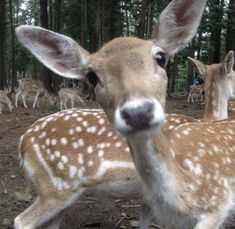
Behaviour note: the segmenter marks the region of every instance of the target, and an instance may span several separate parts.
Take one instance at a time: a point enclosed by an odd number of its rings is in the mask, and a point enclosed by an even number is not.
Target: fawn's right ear
[[[195,34],[197,30],[200,23],[203,12],[207,1],[205,0],[172,0],[160,15],[159,20],[154,30],[152,37],[156,45],[160,47],[170,56],[172,56],[186,46],[191,40]]]
[[[188,59],[193,65],[195,69],[202,78],[205,78],[207,70],[207,66],[200,61],[192,58],[191,57],[187,57]]]
[[[84,67],[86,63],[86,59],[89,57],[89,53],[84,49],[78,45],[75,41],[68,37],[39,27],[33,26],[21,26],[16,29],[16,34],[20,42],[41,62],[51,70],[57,74],[65,77],[69,78],[84,79]]]

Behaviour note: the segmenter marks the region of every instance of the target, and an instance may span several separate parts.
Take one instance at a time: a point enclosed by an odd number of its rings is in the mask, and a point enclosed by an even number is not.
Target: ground
[[[34,109],[26,109],[21,106],[11,113],[6,109],[3,110],[3,115],[0,116],[0,229],[13,228],[13,219],[31,204],[30,203],[17,200],[15,196],[15,192],[23,192],[26,184],[22,171],[20,170],[17,149],[18,142],[20,137],[29,127],[33,123],[39,118],[55,112],[59,109],[44,108]],[[127,201],[121,200],[112,200],[98,197],[87,194],[74,206],[66,210],[66,215],[61,226],[62,229],[93,228],[91,229],[102,228],[107,229],[124,228],[135,228],[138,219],[141,200],[131,200]],[[197,103],[195,104],[188,104],[185,97],[177,97],[168,100],[166,109],[167,113],[180,113],[189,115],[193,117],[200,118],[202,117],[202,106]],[[97,107],[96,103],[89,102],[86,107]],[[153,228],[161,228],[156,225],[153,225]]]

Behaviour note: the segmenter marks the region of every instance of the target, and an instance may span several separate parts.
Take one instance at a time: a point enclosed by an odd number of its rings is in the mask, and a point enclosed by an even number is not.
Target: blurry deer
[[[39,107],[38,98],[40,94],[44,94],[53,104],[55,102],[55,98],[49,94],[45,87],[43,83],[37,80],[29,79],[30,78],[19,79],[19,86],[17,90],[15,101],[15,106],[18,107],[18,99],[20,95],[21,95],[23,103],[25,108],[29,108],[28,107],[26,103],[26,98],[28,94],[32,93],[36,94],[35,97],[33,105],[33,108],[35,108],[36,104],[39,109]]]
[[[234,60],[234,51],[229,51],[225,58],[223,62],[218,64],[205,65],[201,61],[188,57],[189,61],[193,64],[196,70],[201,76],[205,82],[205,110],[203,120],[209,121],[213,121],[220,120],[228,118],[228,110],[231,117],[235,118],[235,113],[232,105],[228,106],[228,102],[230,98],[234,96],[235,90],[235,71],[233,70]]]
[[[190,91],[188,97],[188,102],[189,104],[191,98],[191,102],[194,103],[195,99],[197,101],[201,100],[199,101],[203,101],[204,85],[196,85],[194,84],[190,86]]]
[[[60,100],[60,110],[63,110],[63,106],[65,110],[66,108],[67,110],[67,103],[69,99],[70,101],[72,110],[74,107],[74,102],[77,101],[81,103],[83,105],[84,105],[84,101],[80,96],[77,88],[61,88],[58,93]]]
[[[1,90],[0,91],[0,114],[2,114],[2,110],[4,106],[4,104],[7,105],[10,111],[11,113],[13,109],[13,106],[11,100],[8,98],[7,93]]]

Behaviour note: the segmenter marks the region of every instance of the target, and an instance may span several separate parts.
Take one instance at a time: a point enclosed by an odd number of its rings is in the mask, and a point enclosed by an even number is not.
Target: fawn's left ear
[[[161,14],[157,26],[156,26],[152,37],[155,43],[159,46],[169,55],[173,55],[183,48],[188,44],[195,34],[199,26],[204,9],[205,8],[206,0],[172,0],[170,3]]]
[[[187,57],[188,59],[193,65],[195,69],[202,78],[205,78],[207,70],[207,66],[200,61],[190,57]]]
[[[68,37],[39,27],[33,26],[21,26],[16,29],[16,34],[20,42],[41,62],[51,70],[57,74],[69,78],[84,79],[84,66],[89,55],[89,53],[75,42],[75,41]]]
[[[227,74],[229,74],[233,68],[234,62],[234,53],[233,51],[229,51],[227,55],[225,56],[222,67],[224,72]]]

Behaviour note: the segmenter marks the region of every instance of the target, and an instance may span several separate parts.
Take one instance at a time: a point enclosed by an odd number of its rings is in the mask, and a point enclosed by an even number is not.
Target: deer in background
[[[66,110],[67,108],[67,103],[69,99],[70,101],[72,110],[74,107],[74,103],[76,100],[82,104],[83,105],[84,105],[84,101],[80,96],[77,88],[61,88],[58,92],[58,93],[60,100],[60,110],[63,110],[63,106]]]
[[[200,101],[203,101],[204,85],[196,85],[194,84],[190,86],[190,91],[188,97],[188,103],[190,102],[190,98],[193,104],[196,97],[196,101],[199,101],[200,98]]]
[[[234,95],[235,89],[235,71],[233,70],[234,60],[234,51],[229,51],[225,58],[223,62],[218,64],[205,65],[201,61],[188,57],[188,59],[193,65],[198,73],[201,75],[205,82],[205,111],[203,117],[203,121],[215,121],[229,118],[228,117],[228,112],[229,110],[230,116],[235,117],[235,113],[232,109],[232,106],[228,107],[228,100]]]
[[[0,114],[2,114],[2,111],[4,104],[7,105],[10,111],[11,113],[13,109],[12,101],[11,103],[11,101],[7,95],[7,93],[2,90],[0,90]]]
[[[41,29],[29,27],[21,27],[18,31],[18,36],[24,45],[32,51],[37,58],[54,71],[68,77],[85,77],[95,88],[96,96],[115,128],[125,136],[128,142],[136,168],[145,186],[144,190],[156,217],[163,208],[181,218],[188,217],[196,220],[195,229],[214,228],[219,228],[234,209],[234,201],[235,151],[234,147],[235,121],[227,121],[211,123],[188,123],[180,125],[166,136],[161,127],[165,119],[164,109],[165,105],[167,80],[166,73],[164,69],[168,56],[173,55],[188,43],[197,29],[205,1],[181,1],[173,0],[160,16],[159,26],[156,30],[154,42],[131,38],[122,38],[111,41],[95,54],[89,55],[80,47],[76,48],[75,43],[70,38]],[[43,207],[43,199],[39,198],[35,205],[24,214],[16,218],[15,225],[21,225],[31,216],[37,207],[37,214]],[[93,185],[93,178],[89,184],[89,172],[84,173],[82,168],[80,184]],[[53,204],[54,210],[49,212],[56,214],[62,207],[57,203]],[[37,146],[35,150],[37,155],[41,155],[41,148]],[[107,166],[102,165],[97,167],[103,171]],[[37,46],[32,46],[30,41],[36,42]],[[45,53],[43,48],[52,49]],[[42,41],[38,41],[38,37],[43,37]],[[64,182],[62,187],[68,187]],[[58,57],[55,62],[54,54]],[[97,177],[102,173],[96,172]],[[41,173],[37,178],[43,177]],[[27,222],[31,222],[30,217]],[[36,179],[33,172],[32,176]],[[77,64],[77,68],[73,67]]]
[[[32,93],[36,94],[35,97],[33,105],[33,108],[35,108],[36,104],[39,109],[39,104],[38,99],[40,94],[44,94],[44,96],[48,98],[51,102],[52,103],[54,103],[55,100],[54,97],[49,94],[45,87],[43,83],[37,80],[26,78],[19,80],[19,87],[18,87],[15,99],[15,106],[18,107],[18,99],[20,95],[21,95],[24,107],[27,108],[28,108],[27,104],[26,103],[26,98],[28,94]]]

